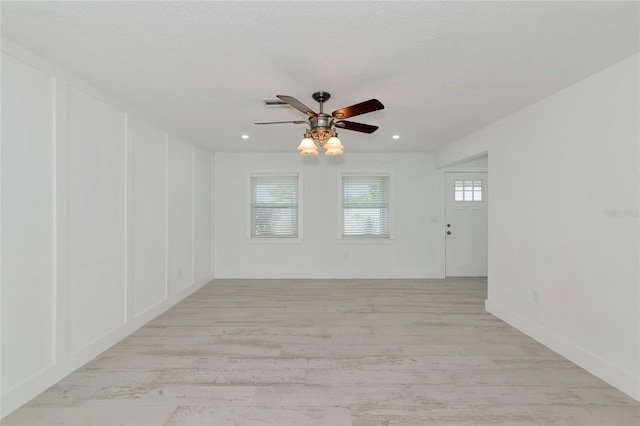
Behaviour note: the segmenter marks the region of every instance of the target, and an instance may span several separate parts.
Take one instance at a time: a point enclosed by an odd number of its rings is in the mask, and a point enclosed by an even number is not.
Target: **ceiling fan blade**
[[[379,110],[384,109],[384,105],[380,101],[376,99],[372,99],[334,111],[332,114],[333,117],[339,119],[347,118],[371,112]]]
[[[293,97],[284,95],[277,95],[277,99],[278,98],[295,108],[311,117],[318,116],[315,112],[305,105]]]
[[[307,122],[302,120],[296,120],[294,121],[282,121],[262,122],[255,122],[254,124],[258,125],[271,124],[280,124],[284,123],[301,124],[307,124]]]
[[[373,133],[380,127],[371,125],[360,123],[348,121],[337,121],[333,123],[337,127],[349,130],[367,133]]]

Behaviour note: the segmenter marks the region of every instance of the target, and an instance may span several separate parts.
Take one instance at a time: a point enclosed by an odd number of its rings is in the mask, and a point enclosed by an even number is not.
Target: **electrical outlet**
[[[534,304],[537,304],[539,301],[539,294],[537,289],[533,289],[531,293],[531,299]]]

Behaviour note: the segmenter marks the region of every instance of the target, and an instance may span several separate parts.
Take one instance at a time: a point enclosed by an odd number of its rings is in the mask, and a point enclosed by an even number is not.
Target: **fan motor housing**
[[[333,123],[333,119],[330,115],[322,113],[321,113],[314,117],[310,117],[309,119],[312,128],[318,127],[331,128]]]
[[[309,119],[311,126],[310,132],[314,139],[317,140],[321,147],[331,136],[332,132],[333,118],[327,114],[321,113],[314,117],[310,117]]]

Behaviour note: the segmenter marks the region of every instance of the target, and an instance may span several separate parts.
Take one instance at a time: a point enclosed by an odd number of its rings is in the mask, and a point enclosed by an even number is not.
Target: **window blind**
[[[390,176],[353,176],[343,175],[342,234],[346,236],[389,237],[389,206]]]
[[[251,175],[251,237],[288,238],[297,238],[298,234],[298,175],[283,176],[261,175]]]

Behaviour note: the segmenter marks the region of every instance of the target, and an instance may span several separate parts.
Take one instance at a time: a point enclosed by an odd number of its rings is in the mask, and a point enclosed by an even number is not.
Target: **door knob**
[[[447,235],[451,235],[451,231],[447,231]]]

